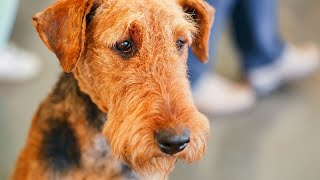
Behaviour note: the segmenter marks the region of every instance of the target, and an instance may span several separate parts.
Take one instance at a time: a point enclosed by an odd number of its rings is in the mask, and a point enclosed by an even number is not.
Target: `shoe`
[[[255,99],[254,91],[248,85],[242,84],[237,84],[227,80],[215,74],[208,73],[203,75],[198,82],[192,92],[195,104],[201,112],[208,114],[219,115],[228,115],[238,113],[246,110],[253,106]]]
[[[257,96],[265,96],[270,94],[286,83],[303,78],[309,75],[316,70],[319,65],[320,59],[320,54],[318,48],[313,44],[306,44],[303,46],[297,47],[291,46],[287,46],[282,56],[272,64],[258,68],[253,70],[248,73],[248,79],[251,85],[255,89]]]
[[[0,82],[20,82],[29,80],[33,78],[39,73],[40,69],[40,62],[38,58],[33,54],[31,53],[16,47],[13,45],[9,45],[9,46],[2,49],[0,49]]]

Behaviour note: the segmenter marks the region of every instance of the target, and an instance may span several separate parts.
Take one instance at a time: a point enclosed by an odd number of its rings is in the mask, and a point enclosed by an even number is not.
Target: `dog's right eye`
[[[185,45],[187,43],[181,39],[178,39],[176,42],[176,46],[179,52]]]
[[[131,57],[134,54],[135,50],[133,42],[130,40],[126,40],[119,43],[116,43],[114,49],[119,52],[119,53],[122,57],[126,58],[126,59]]]

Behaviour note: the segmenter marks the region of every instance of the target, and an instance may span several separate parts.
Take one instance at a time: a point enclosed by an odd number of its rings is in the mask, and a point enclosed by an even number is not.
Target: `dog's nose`
[[[155,140],[162,152],[172,155],[182,151],[183,150],[184,150],[187,145],[190,141],[190,131],[187,129],[182,130],[184,131],[180,131],[180,133],[174,133],[173,131],[169,130],[162,130],[156,133],[155,136]]]

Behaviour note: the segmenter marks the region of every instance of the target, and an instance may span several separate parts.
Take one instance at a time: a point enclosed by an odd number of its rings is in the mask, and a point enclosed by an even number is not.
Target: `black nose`
[[[156,133],[155,136],[155,140],[162,152],[172,155],[182,151],[187,145],[190,141],[190,132],[188,129],[184,129],[178,133],[175,133],[171,130],[162,130]]]

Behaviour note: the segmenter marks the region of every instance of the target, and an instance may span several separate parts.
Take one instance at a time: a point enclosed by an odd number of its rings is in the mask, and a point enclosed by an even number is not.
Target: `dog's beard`
[[[108,131],[109,128],[107,124],[105,132],[109,140],[113,153],[118,159],[122,161],[130,167],[137,173],[142,176],[152,176],[156,175],[162,177],[167,177],[174,167],[178,159],[190,163],[198,160],[205,154],[206,148],[207,133],[197,132],[191,133],[191,141],[183,151],[177,154],[173,155],[168,155],[162,152],[156,144],[152,132],[148,132],[147,128],[143,129],[133,132],[130,129],[122,130],[119,128],[111,134],[111,131]]]
[[[180,159],[189,163],[199,160],[205,154],[206,148],[206,142],[209,135],[209,124],[207,119],[203,115],[192,109],[188,109],[179,115],[184,121],[179,122],[179,121],[168,122],[166,117],[161,116],[166,113],[159,113],[159,110],[155,111],[145,111],[144,108],[140,108],[134,107],[135,110],[130,112],[117,112],[112,109],[109,110],[108,115],[108,119],[103,129],[103,133],[108,139],[114,155],[134,170],[137,174],[144,176],[160,175],[166,178],[173,169],[176,162]],[[181,127],[187,127],[190,131],[190,142],[184,150],[174,155],[168,155],[162,152],[155,142],[154,135],[156,131],[166,126]]]

